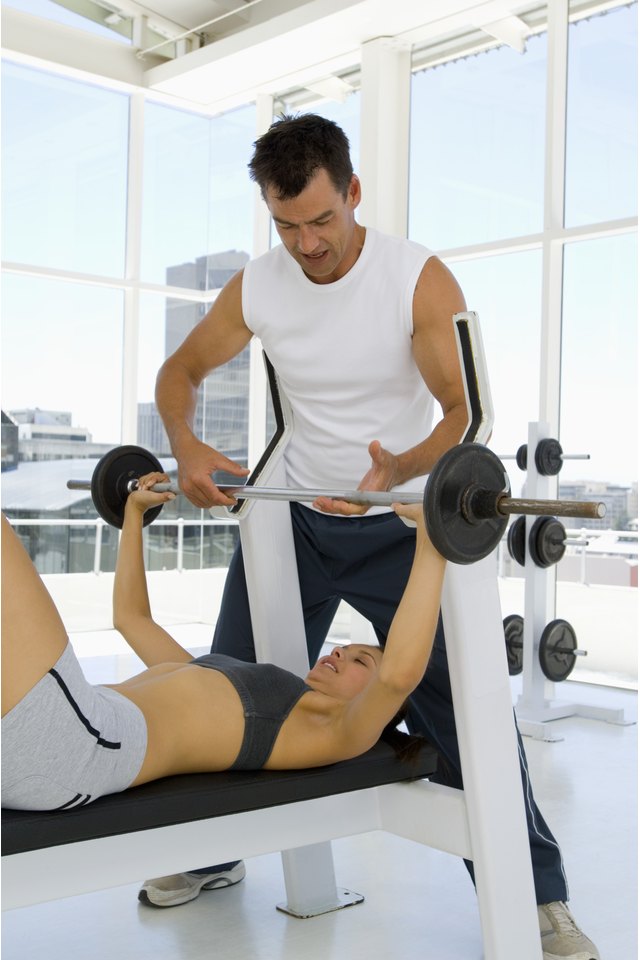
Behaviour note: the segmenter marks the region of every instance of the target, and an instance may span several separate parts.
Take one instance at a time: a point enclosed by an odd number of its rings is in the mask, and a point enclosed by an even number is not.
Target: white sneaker
[[[234,864],[225,864],[215,872],[207,873],[187,872],[169,876],[152,879],[145,881],[138,894],[139,901],[149,906],[164,907],[170,907],[180,905],[193,900],[199,896],[202,890],[211,890],[236,884],[244,878],[246,873],[245,866],[241,860]]]
[[[600,960],[600,955],[594,944],[582,932],[578,927],[566,904],[562,902],[553,902],[538,906],[538,914],[543,950],[543,960]]]

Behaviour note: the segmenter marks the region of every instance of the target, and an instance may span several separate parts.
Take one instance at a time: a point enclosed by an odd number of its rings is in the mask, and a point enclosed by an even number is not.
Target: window
[[[128,121],[128,98],[120,94],[33,70],[6,64],[3,71],[3,260],[110,277],[124,276],[126,206]]]
[[[565,247],[562,360],[561,442],[565,451],[590,454],[590,461],[565,461],[560,477],[561,481],[589,480],[624,486],[630,491],[633,482],[637,480],[637,296],[636,276],[637,262],[637,243],[634,234],[570,244]],[[637,516],[637,500],[634,511],[628,517],[629,521]]]
[[[529,422],[537,419],[538,403],[538,370],[536,360],[540,352],[540,308],[542,265],[540,251],[529,251],[453,263],[451,268],[463,290],[468,307],[479,314],[494,409],[495,423],[489,446],[500,456],[514,457],[519,446],[527,441],[527,427]],[[508,470],[514,496],[520,496],[523,476],[513,460],[505,459],[505,466]]]
[[[525,55],[503,46],[483,54],[445,64],[414,75],[412,83],[409,215],[409,237],[431,248],[442,249],[540,232],[543,222],[544,126],[546,51],[546,37],[530,37]]]
[[[2,406],[9,411],[65,411],[71,427],[85,430],[87,443],[104,445],[105,449],[120,442],[121,424],[123,298],[120,290],[25,276],[6,275],[3,280],[2,370],[3,390]]]
[[[529,421],[549,421],[566,454],[589,454],[591,459],[565,459],[558,481],[560,498],[605,501],[608,516],[602,521],[563,520],[564,526],[588,529],[590,538],[571,543],[556,573],[556,612],[576,625],[580,643],[593,655],[574,672],[592,681],[636,685],[633,595],[637,574],[637,241],[633,221],[637,211],[637,91],[636,87],[637,5],[611,5],[600,15],[577,17],[577,5],[572,5],[569,25],[565,157],[549,174],[565,176],[564,224],[544,224],[544,196],[558,185],[545,180],[546,34],[528,37],[524,55],[501,46],[414,75],[411,125],[410,237],[446,254],[469,304],[480,316],[495,411],[491,448],[510,458],[527,439]],[[623,628],[614,654],[601,644],[602,628],[590,610],[587,582],[615,590],[598,599],[609,624],[617,616]],[[522,607],[522,572],[503,549],[501,591],[508,612]],[[542,341],[543,315],[551,343],[561,342],[561,378]],[[514,495],[521,495],[524,476],[512,459],[505,459]],[[600,533],[598,526],[621,532],[591,546]],[[524,15],[537,30],[543,27],[539,10]],[[540,396],[542,363],[551,364]],[[457,57],[464,56],[462,41],[456,47]],[[562,273],[562,288],[554,279]]]
[[[569,37],[567,127],[566,225],[571,226],[637,215],[637,5],[611,10],[607,14],[580,21],[570,26]]]
[[[145,281],[198,290],[219,289],[247,260],[251,249],[253,192],[247,169],[254,134],[255,108],[249,107],[212,119],[148,103],[145,110],[144,183],[142,246],[142,277]]]

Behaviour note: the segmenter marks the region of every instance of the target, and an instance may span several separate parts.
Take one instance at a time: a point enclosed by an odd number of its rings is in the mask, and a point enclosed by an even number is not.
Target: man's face
[[[354,212],[360,201],[360,184],[358,178],[354,175],[349,186],[346,198],[336,189],[325,170],[321,168],[297,197],[285,200],[278,199],[271,188],[267,187],[265,199],[279,235],[286,249],[301,267],[310,280],[317,283],[331,283],[345,275],[358,258],[362,245],[363,229],[356,224]]]

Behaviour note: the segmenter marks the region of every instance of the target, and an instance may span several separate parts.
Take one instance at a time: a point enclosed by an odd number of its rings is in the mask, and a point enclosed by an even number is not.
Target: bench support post
[[[299,640],[305,635],[289,503],[281,501],[255,501],[239,523],[257,661],[274,663],[304,677],[309,668],[306,645]],[[337,889],[330,841],[282,852],[282,856],[288,903],[277,907],[295,916],[308,917],[346,906],[364,899],[358,894],[346,896]],[[286,484],[283,460],[279,459],[267,469],[261,479],[265,483]]]

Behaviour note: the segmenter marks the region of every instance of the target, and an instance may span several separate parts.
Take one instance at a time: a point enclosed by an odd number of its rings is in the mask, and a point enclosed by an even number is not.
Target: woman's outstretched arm
[[[416,544],[413,565],[401,600],[390,628],[381,662],[375,677],[356,698],[346,705],[339,722],[339,736],[354,749],[348,755],[354,756],[370,748],[378,740],[379,733],[421,681],[427,667],[437,626],[446,561],[436,550],[428,537],[421,504],[406,505],[394,504],[397,515],[416,523]]]
[[[153,484],[168,480],[165,474],[153,473],[139,479],[140,489],[129,495],[125,508],[124,519],[115,571],[113,598],[113,624],[134,651],[148,667],[169,662],[188,662],[194,658],[153,620],[150,608],[143,553],[143,517],[146,510],[175,497],[171,492],[155,493],[149,489]]]
[[[416,688],[422,679],[430,656],[438,620],[446,561],[437,551],[431,542],[426,529],[422,504],[403,505],[395,503],[394,508],[398,515],[416,523],[416,546],[412,568],[402,598],[392,622],[385,646],[380,671],[380,682],[404,690],[406,696]]]

